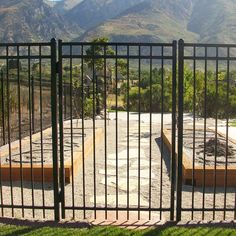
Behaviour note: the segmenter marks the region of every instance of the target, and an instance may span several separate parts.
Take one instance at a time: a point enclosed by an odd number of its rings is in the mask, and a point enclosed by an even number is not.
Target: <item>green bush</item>
[[[163,72],[163,76],[161,70],[154,69],[151,79],[150,77],[150,72],[145,72],[147,71],[142,72],[140,82],[138,86],[131,87],[128,95],[127,89],[127,84],[122,86],[122,91],[124,94],[124,102],[127,109],[128,105],[128,96],[129,94],[129,110],[137,112],[139,111],[139,104],[140,106],[140,112],[161,112],[163,109],[163,112],[170,112],[172,108],[172,76],[170,72],[166,71]],[[138,103],[140,98],[140,104]]]
[[[84,104],[84,116],[87,117],[92,117],[93,115],[93,99],[89,98],[86,98]]]
[[[202,71],[196,69],[195,75],[194,74],[192,69],[185,65],[184,76],[184,112],[193,112],[195,107],[196,115],[203,117],[212,117],[225,118],[228,116],[232,118],[236,117],[236,88],[235,84],[236,78],[236,72],[230,72],[230,78],[229,82],[225,71],[220,71],[217,76],[215,72],[209,70],[206,74]],[[172,75],[170,71],[166,69],[163,71],[155,69],[152,72],[152,78],[149,71],[145,71],[141,73],[140,83],[136,86],[129,88],[129,94],[128,91],[127,83],[124,83],[121,87],[121,91],[124,95],[124,102],[127,110],[128,106],[130,111],[139,112],[139,98],[140,100],[140,112],[162,112],[170,112],[172,109]],[[229,96],[227,102],[227,88],[229,85]],[[129,96],[129,106],[128,105],[128,94]],[[194,82],[194,75],[196,80]]]
[[[194,75],[192,71],[185,65],[184,96],[184,112],[193,112],[194,104],[194,85],[195,87],[195,100],[196,114],[202,117],[216,117],[216,115],[220,118],[226,118],[228,115],[231,119],[236,116],[236,87],[232,81],[235,81],[236,76],[231,72],[231,82],[229,82],[229,99],[227,102],[227,88],[228,84],[227,75],[225,71],[218,72],[218,79],[216,79],[217,75],[213,71],[208,71],[205,80],[205,73],[201,71],[197,71],[195,77],[196,75],[195,85],[194,82]]]

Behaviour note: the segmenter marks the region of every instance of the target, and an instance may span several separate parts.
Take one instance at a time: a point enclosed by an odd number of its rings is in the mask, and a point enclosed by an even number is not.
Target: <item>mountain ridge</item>
[[[24,0],[19,1],[13,0],[8,2],[0,1],[0,17],[1,25],[5,26],[0,28],[0,38],[1,42],[26,42],[43,41],[47,41],[54,37],[59,37],[63,39],[69,40],[75,36],[73,27],[74,27],[78,30],[77,26],[71,26],[63,17],[56,12],[42,0],[30,0],[32,1]]]
[[[214,43],[236,43],[236,0],[133,0],[63,0],[59,2],[52,2],[48,0],[16,0],[6,1],[0,0],[0,40],[3,42],[16,42],[47,41],[53,37],[60,38],[67,41],[90,41],[98,37],[109,37],[111,41],[146,42],[168,42],[182,38],[186,41],[191,42]]]

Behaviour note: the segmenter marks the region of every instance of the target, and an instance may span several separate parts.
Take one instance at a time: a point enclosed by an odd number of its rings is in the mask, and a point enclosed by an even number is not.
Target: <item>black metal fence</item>
[[[46,151],[51,153],[45,149],[44,132],[47,128],[52,126],[51,117],[51,105],[50,101],[54,99],[51,87],[56,79],[54,69],[56,57],[55,53],[56,41],[52,39],[51,43],[36,43],[0,44],[1,78],[1,119],[1,123],[0,127],[1,131],[0,172],[0,186],[1,216],[8,217],[45,218],[47,210],[52,212],[55,208],[54,202],[48,202],[46,198],[50,197],[54,193],[48,190],[48,186],[44,179],[45,175],[45,156]],[[54,164],[52,168],[56,170],[56,162]],[[35,138],[36,134],[37,140]]]
[[[225,219],[235,219],[235,140],[235,130],[230,122],[235,116],[235,97],[236,91],[235,83],[236,79],[235,74],[235,49],[236,45],[224,44],[199,44],[185,43],[180,39],[179,46],[179,119],[178,142],[178,160],[179,166],[178,171],[179,175],[178,177],[177,220],[187,216],[191,219]],[[188,203],[183,205],[182,196],[189,199]],[[190,113],[190,119],[187,118],[187,113]],[[187,162],[186,157],[191,157]]]
[[[178,63],[177,59],[177,42],[169,43],[67,43],[53,40],[49,43],[17,44],[0,44],[1,76],[1,109],[0,127],[1,131],[0,164],[0,204],[2,216],[11,217],[69,219],[99,218],[110,219],[126,218],[171,220],[208,219],[235,219],[235,187],[236,179],[234,167],[235,148],[234,129],[230,125],[235,115],[235,107],[234,51],[235,45],[186,44],[180,39],[178,47]],[[178,89],[176,78],[178,72]]]

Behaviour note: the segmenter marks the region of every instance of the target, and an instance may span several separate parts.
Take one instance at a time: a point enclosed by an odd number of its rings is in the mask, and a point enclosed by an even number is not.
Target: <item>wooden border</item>
[[[30,164],[22,164],[22,177],[24,181],[31,181],[31,174],[33,174],[33,182],[42,182],[42,171],[41,164],[33,164],[32,170]],[[82,166],[82,145],[81,147],[74,150],[74,161],[73,165],[74,169],[74,175],[78,174]],[[53,182],[53,164],[44,164],[43,170],[44,174],[44,182]],[[20,164],[11,164],[11,173],[12,181],[20,181],[21,177],[20,172],[21,174]],[[64,170],[65,168],[65,182],[70,184],[72,175],[72,168],[71,159],[65,162]],[[85,158],[87,158],[93,149],[93,137],[91,136],[87,138],[86,137],[84,145]],[[2,181],[10,181],[10,165],[1,165],[1,177]],[[102,140],[103,134],[103,128],[98,128],[95,133],[96,137],[96,143],[98,143]],[[0,158],[8,156],[8,145],[6,145],[0,148],[1,155]],[[10,150],[15,150],[19,148],[19,141],[13,141],[12,144],[12,149]],[[40,137],[40,133],[32,135],[32,141],[36,140]],[[29,138],[25,137],[27,138],[22,139],[22,146],[27,144]],[[44,135],[51,133],[51,127],[43,132]]]

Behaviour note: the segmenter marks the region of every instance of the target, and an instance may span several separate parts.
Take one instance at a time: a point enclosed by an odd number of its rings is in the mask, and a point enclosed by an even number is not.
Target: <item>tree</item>
[[[108,63],[105,68],[105,62],[104,58],[108,55],[114,55],[115,53],[113,49],[109,46],[107,44],[109,41],[109,39],[104,37],[102,38],[98,38],[94,40],[91,42],[91,46],[86,51],[86,55],[90,57],[85,59],[85,62],[92,73],[92,84],[93,82],[95,89],[96,90],[92,92],[95,92],[96,106],[96,113],[98,116],[101,112],[102,105],[100,104],[104,104],[107,97],[107,87],[105,87],[108,83],[104,84],[107,78],[107,74],[104,73],[106,68],[106,73],[110,70],[111,72],[112,70]]]

